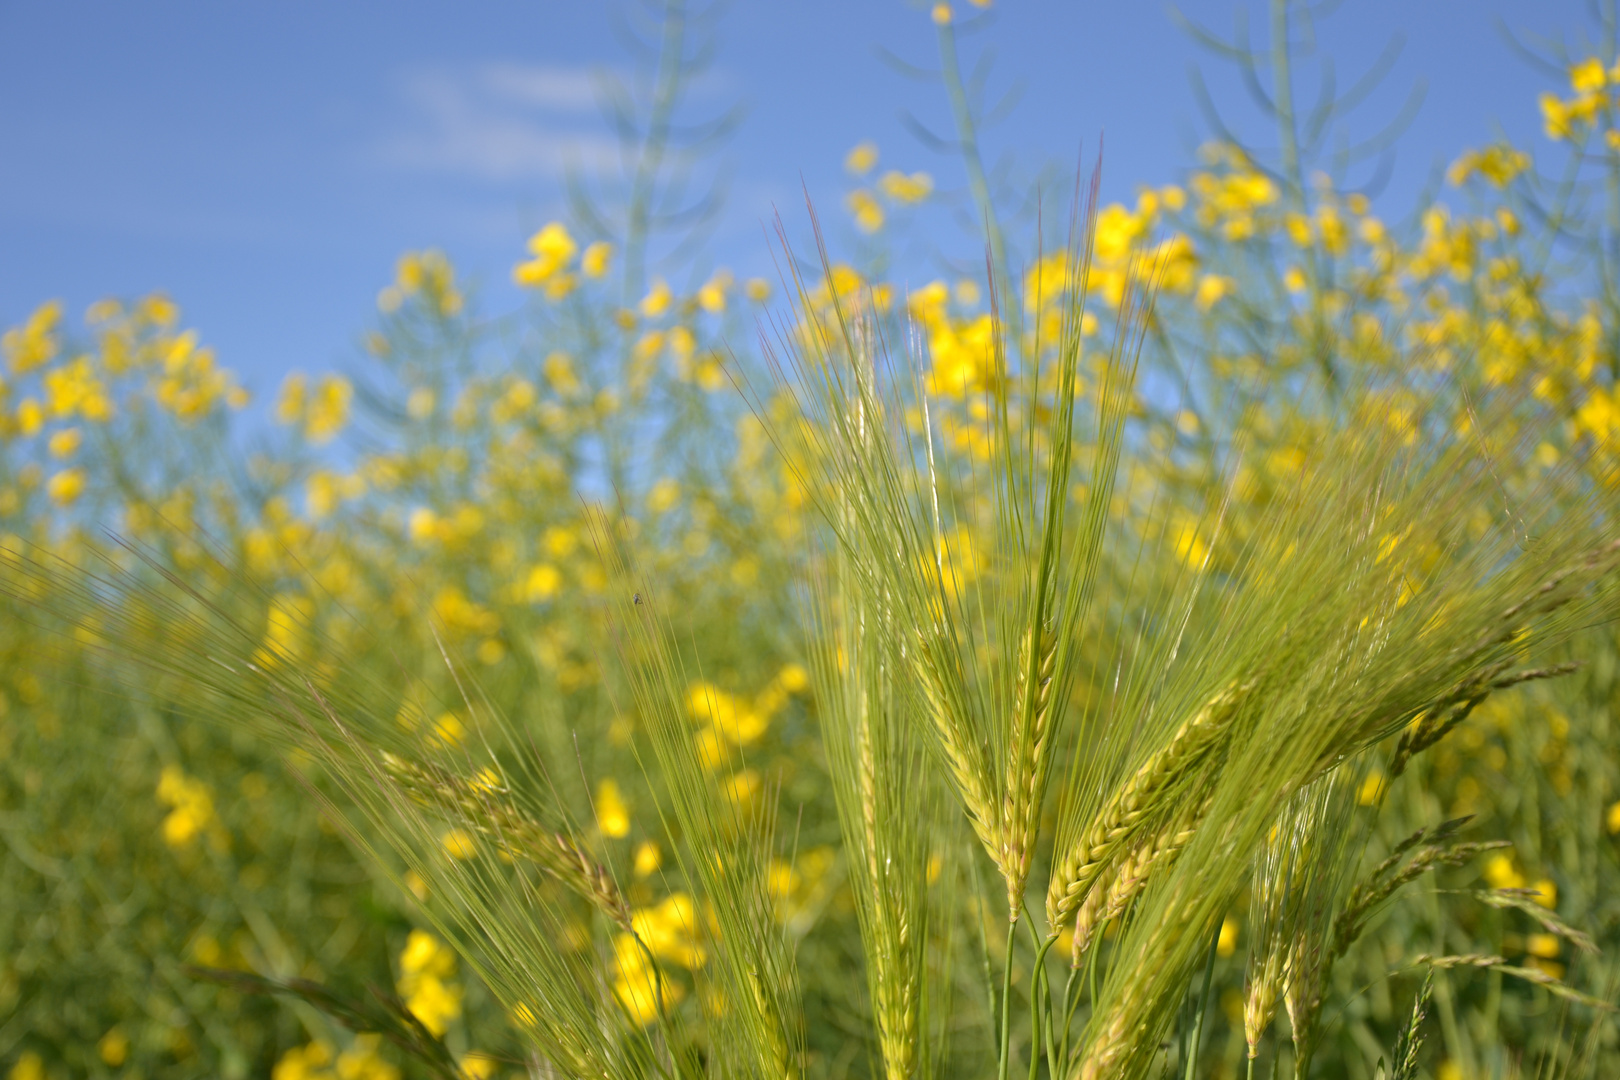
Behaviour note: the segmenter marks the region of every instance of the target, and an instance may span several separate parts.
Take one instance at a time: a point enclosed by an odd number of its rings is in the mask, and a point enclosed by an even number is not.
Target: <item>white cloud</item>
[[[592,113],[597,102],[598,79],[595,72],[587,69],[496,63],[483,66],[477,73],[479,79],[493,97],[501,98],[512,103],[555,112]]]
[[[378,157],[390,165],[417,170],[453,173],[496,182],[558,178],[571,169],[600,173],[618,164],[618,145],[614,139],[596,129],[594,75],[585,69],[507,64],[488,64],[466,69],[433,69],[413,73],[404,80],[403,89],[411,114],[404,130],[381,140],[374,148]]]

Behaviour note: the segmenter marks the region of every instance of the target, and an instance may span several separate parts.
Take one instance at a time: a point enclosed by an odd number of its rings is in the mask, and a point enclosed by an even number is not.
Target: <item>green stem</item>
[[[1022,306],[1006,293],[1011,284],[1004,240],[997,219],[981,157],[974,118],[961,77],[953,25],[947,21],[938,27],[944,84],[951,103],[959,143],[968,177],[970,191],[983,222],[994,274],[1002,280],[996,291],[1003,293],[1001,310],[1021,351],[1023,340]]]
[[[1204,1022],[1208,1009],[1208,999],[1211,987],[1214,966],[1217,954],[1221,928],[1218,923],[1212,937],[1207,956],[1202,985],[1198,1002],[1198,1008],[1185,1061],[1184,1080],[1194,1080],[1195,1068],[1199,1053]]]
[[[1303,209],[1304,191],[1298,145],[1298,136],[1292,98],[1291,56],[1288,43],[1288,14],[1289,0],[1271,0],[1271,47],[1273,74],[1273,93],[1280,146],[1282,171],[1289,189],[1288,194],[1291,205],[1297,211]]]
[[[1063,1024],[1057,1057],[1049,1066],[1053,1080],[1061,1075],[1060,1065],[1066,1062],[1068,1057],[1070,1032],[1074,1014],[1077,1009],[1080,995],[1083,985],[1079,977],[1079,969],[1071,966],[1066,981],[1063,997]]]
[[[645,284],[645,259],[654,190],[668,140],[674,109],[679,98],[685,25],[683,0],[668,0],[664,11],[662,40],[647,130],[636,165],[627,211],[623,303],[627,307],[639,297]]]
[[[1003,983],[1001,997],[1001,1018],[998,1066],[998,1080],[1008,1080],[1009,1070],[1011,1022],[1010,1011],[1011,1003],[1013,958],[1016,935],[1017,918],[1009,924],[1004,960]]]
[[[1029,1080],[1037,1080],[1040,1057],[1039,1051],[1043,1044],[1042,1031],[1042,1013],[1050,1011],[1049,990],[1045,973],[1045,958],[1056,938],[1051,936],[1043,943],[1038,941],[1032,923],[1027,920],[1032,940],[1036,946],[1036,956],[1034,969],[1031,979],[1031,1034]],[[1045,1026],[1045,1046],[1048,1059],[1052,1059],[1051,1026],[1049,1021]]]

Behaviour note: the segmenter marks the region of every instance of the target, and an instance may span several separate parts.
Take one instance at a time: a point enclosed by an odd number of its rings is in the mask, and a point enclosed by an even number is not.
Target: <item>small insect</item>
[[[638,592],[633,594],[633,601],[635,605],[642,605],[643,601],[641,596]]]

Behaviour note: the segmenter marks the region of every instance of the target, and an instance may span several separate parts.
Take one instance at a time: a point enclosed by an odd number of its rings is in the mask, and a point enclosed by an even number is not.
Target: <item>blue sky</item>
[[[614,145],[596,107],[594,71],[635,69],[613,28],[637,10],[628,2],[349,0],[102,0],[0,0],[0,323],[14,324],[43,299],[61,297],[77,312],[94,299],[163,289],[263,401],[285,371],[348,365],[400,251],[441,246],[496,311],[518,302],[506,276],[530,231],[562,210],[564,170],[612,168]],[[885,167],[929,170],[947,194],[963,184],[958,164],[920,144],[901,121],[902,109],[943,131],[949,111],[939,86],[908,78],[878,56],[880,47],[919,65],[937,61],[926,7],[897,0],[733,1],[717,21],[714,67],[695,85],[689,116],[699,119],[741,101],[748,115],[719,158],[730,192],[710,253],[742,274],[770,272],[763,226],[776,208],[802,222],[801,179],[826,218],[840,217],[843,154],[862,138],[879,143]],[[1022,87],[1019,106],[985,137],[991,158],[1013,154],[1026,175],[1106,136],[1105,195],[1125,198],[1136,184],[1174,180],[1206,133],[1187,73],[1197,64],[1238,125],[1257,130],[1241,83],[1178,28],[1162,3],[1001,1],[963,47],[968,59],[992,47],[991,92]],[[1344,86],[1400,34],[1406,49],[1355,129],[1367,134],[1392,115],[1418,79],[1427,95],[1376,204],[1398,219],[1446,161],[1502,132],[1533,150],[1545,150],[1534,98],[1552,79],[1512,53],[1502,28],[1577,43],[1596,28],[1579,0],[1352,0],[1320,27]],[[1227,34],[1240,4],[1186,0],[1182,13]],[[967,236],[946,233],[941,245],[971,253]]]

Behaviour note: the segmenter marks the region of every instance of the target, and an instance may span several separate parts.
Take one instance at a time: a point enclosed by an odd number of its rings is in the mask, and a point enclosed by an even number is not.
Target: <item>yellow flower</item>
[[[337,1080],[400,1080],[400,1069],[382,1058],[377,1054],[381,1044],[381,1036],[375,1032],[356,1035],[351,1047],[338,1055],[336,1063]],[[479,1080],[489,1076],[487,1071]]]
[[[513,274],[514,281],[521,286],[533,288],[545,286],[564,272],[578,250],[576,243],[562,223],[554,221],[549,223],[530,238],[527,246],[533,258],[514,267]]]
[[[613,250],[613,245],[605,241],[599,241],[588,245],[581,259],[581,271],[588,278],[601,278],[608,272]]]
[[[8,1074],[9,1080],[45,1080],[46,1075],[42,1058],[36,1052],[28,1051],[21,1054]]]
[[[734,279],[729,270],[721,269],[714,273],[704,285],[699,288],[697,295],[698,306],[710,314],[718,314],[724,312],[726,305],[726,292]]]
[[[1620,833],[1620,801],[1616,801],[1608,807],[1606,815],[1606,826],[1609,833],[1614,834]]]
[[[434,735],[439,742],[446,746],[454,746],[461,742],[466,732],[465,726],[457,714],[451,711],[446,711],[440,715],[434,724]]]
[[[1526,878],[1516,869],[1512,855],[1505,853],[1498,853],[1488,860],[1484,870],[1484,875],[1487,881],[1494,889],[1517,889],[1526,887]]]
[[[214,822],[214,809],[210,789],[201,781],[187,776],[179,766],[170,764],[162,770],[157,790],[158,800],[172,809],[163,822],[163,838],[169,846],[179,848],[187,846]]]
[[[524,591],[529,602],[533,603],[545,601],[556,595],[560,589],[562,578],[560,571],[553,565],[541,563],[532,568],[526,581]]]
[[[768,728],[768,718],[730,694],[709,683],[700,681],[692,684],[688,690],[688,710],[695,719],[706,721],[719,733],[737,745],[748,745],[760,738]]]
[[[857,228],[868,234],[875,232],[883,226],[885,219],[882,207],[867,189],[857,189],[846,196],[846,205],[854,218]]]
[[[916,172],[908,175],[892,169],[881,177],[879,184],[885,195],[898,202],[905,203],[917,203],[928,197],[933,189],[933,180],[927,172]]]
[[[33,436],[42,428],[46,419],[44,409],[38,401],[32,398],[25,398],[18,405],[16,416],[16,423],[21,434],[25,436]]]
[[[462,1072],[472,1080],[487,1080],[495,1074],[499,1061],[493,1056],[476,1051],[470,1051],[461,1058],[460,1064]]]
[[[1228,957],[1234,954],[1237,942],[1239,927],[1237,922],[1232,916],[1228,915],[1224,919],[1221,925],[1216,945],[1217,953],[1223,957]]]
[[[103,1062],[110,1067],[116,1068],[122,1065],[127,1058],[129,1049],[129,1038],[120,1027],[115,1026],[105,1033],[97,1044],[98,1054]]]
[[[62,506],[70,505],[80,497],[86,485],[86,477],[84,471],[78,468],[72,468],[58,472],[52,476],[47,485],[47,493],[52,502]]]
[[[647,294],[640,302],[638,306],[642,316],[649,318],[657,318],[666,313],[670,306],[673,298],[671,291],[664,279],[660,278],[654,281]]]
[[[745,283],[744,292],[752,302],[762,303],[769,299],[771,292],[771,287],[769,282],[762,278],[751,278]]]
[[[743,769],[729,777],[721,786],[722,793],[730,806],[739,811],[746,813],[750,809],[762,786],[762,781],[757,771],[750,769]]]
[[[666,1011],[676,1005],[684,994],[683,990],[669,979],[660,979],[635,940],[628,935],[621,935],[616,947],[618,973],[613,986],[615,996],[631,1022],[639,1026],[645,1026],[658,1018],[661,1010]]]
[[[322,377],[309,401],[304,421],[304,432],[309,441],[318,445],[328,442],[340,432],[347,422],[353,393],[352,383],[341,376],[328,374]]]
[[[942,1],[934,5],[931,11],[931,18],[936,25],[945,26],[951,22],[952,12],[949,4]]]
[[[632,915],[632,925],[637,936],[655,956],[691,970],[702,968],[707,963],[707,954],[700,937],[701,931],[696,904],[688,894],[676,891],[654,907],[636,910]]]
[[[307,377],[303,373],[295,372],[290,374],[284,379],[274,412],[277,421],[284,425],[298,424],[304,413],[308,387]]]
[[[445,832],[441,837],[441,844],[447,854],[458,860],[467,860],[473,858],[477,850],[475,841],[471,834],[461,829],[452,829]]]
[[[1533,886],[1536,893],[1535,900],[1539,905],[1552,910],[1557,907],[1558,889],[1556,883],[1550,879],[1544,878],[1537,881]]]
[[[618,785],[612,778],[601,780],[597,788],[595,809],[599,827],[604,835],[614,838],[621,838],[627,835],[630,829],[630,821],[628,808]]]
[[[666,477],[660,479],[653,484],[647,495],[647,508],[653,515],[665,513],[676,505],[680,497],[680,485],[672,479]]]
[[[872,170],[879,158],[879,151],[875,143],[868,141],[863,141],[850,150],[846,156],[843,167],[850,173],[857,176],[865,175]]]
[[[288,662],[296,663],[302,660],[309,647],[309,625],[314,613],[313,601],[303,595],[284,594],[273,598],[267,617],[265,636],[261,645],[254,655],[254,663],[266,668],[272,668]]]
[[[55,356],[59,347],[56,332],[61,320],[63,307],[60,301],[53,300],[43,304],[33,312],[23,326],[6,331],[0,339],[0,347],[14,372],[24,373],[49,363]]]
[[[795,663],[789,663],[782,668],[778,674],[777,680],[781,687],[791,693],[797,693],[805,691],[810,685],[809,674],[802,665]]]
[[[1460,186],[1475,174],[1480,175],[1496,187],[1504,187],[1530,166],[1529,156],[1507,144],[1495,144],[1481,151],[1466,150],[1448,170],[1448,180],[1454,186]]]
[[[1235,282],[1229,277],[1213,274],[1205,274],[1199,279],[1194,298],[1195,306],[1202,311],[1208,311],[1235,290]]]
[[[646,878],[659,870],[662,864],[662,852],[656,841],[646,840],[637,846],[634,854],[633,871],[637,878]]]
[[[1578,94],[1589,94],[1602,89],[1607,83],[1607,73],[1598,58],[1594,56],[1572,67],[1570,71],[1571,88]]]
[[[574,369],[571,357],[562,351],[554,351],[546,356],[543,366],[543,372],[548,383],[554,391],[563,396],[570,396],[580,389],[581,383]]]
[[[1555,959],[1561,951],[1561,944],[1558,936],[1548,933],[1532,933],[1526,940],[1526,952],[1533,956],[1545,959]]]
[[[1568,105],[1554,94],[1545,91],[1539,96],[1538,101],[1543,117],[1545,134],[1550,138],[1556,141],[1570,137],[1573,129],[1573,115]]]
[[[397,987],[407,1007],[433,1034],[443,1036],[450,1022],[461,1014],[462,991],[459,987],[446,981],[455,975],[456,955],[440,941],[424,931],[413,929],[400,956],[401,975]]]

